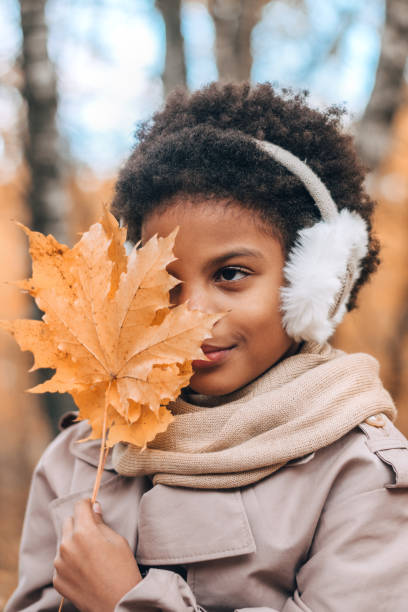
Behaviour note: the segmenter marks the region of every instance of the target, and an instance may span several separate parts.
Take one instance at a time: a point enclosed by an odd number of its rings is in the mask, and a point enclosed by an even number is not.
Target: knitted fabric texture
[[[179,398],[169,406],[175,418],[166,432],[160,434],[142,451],[137,447],[121,443],[113,448],[113,465],[118,473],[127,476],[150,475],[155,483],[194,488],[215,489],[241,487],[258,481],[273,473],[288,462],[318,450],[336,441],[370,416],[383,412],[394,421],[396,411],[390,396],[383,387],[378,375],[378,362],[371,356],[364,354],[346,354],[329,346],[310,342],[303,345],[300,352],[282,361],[247,386],[233,393],[193,404]]]

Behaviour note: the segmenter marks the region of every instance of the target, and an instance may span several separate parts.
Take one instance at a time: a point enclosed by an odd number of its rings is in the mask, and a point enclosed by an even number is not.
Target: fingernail
[[[100,503],[97,501],[95,501],[92,507],[94,512],[101,515],[102,513],[102,511]]]
[[[370,425],[380,428],[385,426],[386,423],[384,415],[382,413],[378,413],[378,414],[368,417],[365,422]]]

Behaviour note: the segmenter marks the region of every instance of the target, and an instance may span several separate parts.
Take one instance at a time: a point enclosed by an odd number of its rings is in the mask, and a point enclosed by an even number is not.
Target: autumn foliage
[[[30,392],[70,392],[79,410],[78,419],[88,419],[92,428],[89,438],[102,438],[102,445],[107,448],[120,441],[128,442],[142,448],[160,432],[165,430],[173,418],[166,405],[177,397],[192,375],[191,360],[204,357],[200,347],[220,316],[189,310],[187,303],[171,307],[169,292],[179,281],[167,272],[166,267],[174,258],[172,250],[176,231],[166,238],[154,237],[141,248],[134,247],[128,257],[125,248],[126,232],[106,210],[103,218],[86,232],[72,249],[57,242],[53,236],[45,236],[21,226],[29,238],[33,266],[31,279],[17,283],[23,290],[28,291],[44,314],[41,321],[21,320],[0,323],[1,327],[12,333],[22,349],[34,353],[33,369],[50,367],[56,371],[52,378],[32,388]]]

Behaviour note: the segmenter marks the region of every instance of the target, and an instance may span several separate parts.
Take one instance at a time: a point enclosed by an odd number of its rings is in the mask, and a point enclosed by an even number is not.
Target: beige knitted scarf
[[[165,433],[160,434],[143,451],[131,445],[119,444],[113,448],[113,465],[117,472],[125,476],[148,475],[153,477],[153,482],[167,485],[209,489],[241,487],[258,481],[273,473],[289,461],[302,457],[336,441],[370,416],[382,412],[394,421],[396,411],[388,392],[384,389],[378,376],[378,362],[367,354],[346,354],[326,344],[322,346],[310,342],[305,344],[297,354],[283,360],[254,381],[238,391],[218,398],[207,398],[196,396],[194,404],[179,398],[169,406],[175,418]]]

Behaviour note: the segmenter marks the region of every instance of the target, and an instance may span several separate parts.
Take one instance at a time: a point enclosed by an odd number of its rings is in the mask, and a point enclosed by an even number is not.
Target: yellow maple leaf
[[[53,236],[45,236],[22,226],[28,236],[33,264],[32,277],[18,285],[30,293],[44,314],[41,321],[29,320],[3,321],[0,326],[12,333],[22,349],[34,353],[33,369],[50,367],[56,371],[52,378],[29,390],[33,392],[70,392],[79,409],[79,419],[88,419],[92,429],[90,439],[102,438],[104,449],[120,441],[132,443],[142,448],[160,432],[165,430],[173,418],[166,405],[177,397],[192,375],[191,360],[205,358],[200,347],[221,315],[189,310],[186,304],[171,307],[169,292],[179,281],[167,273],[166,266],[174,260],[173,249],[176,231],[165,238],[154,237],[141,248],[134,247],[128,257],[125,250],[126,232],[109,212],[105,211],[103,218],[91,227],[71,249],[57,242]]]

